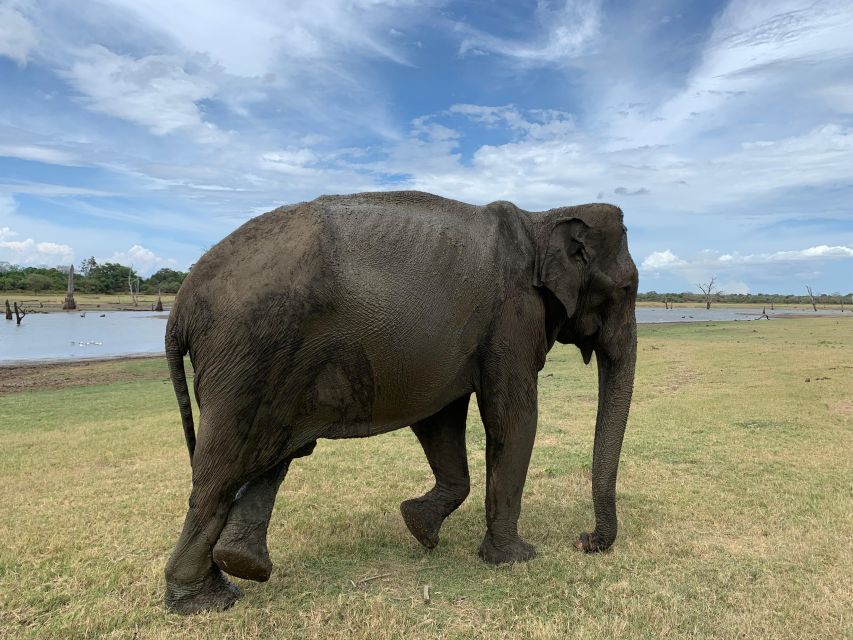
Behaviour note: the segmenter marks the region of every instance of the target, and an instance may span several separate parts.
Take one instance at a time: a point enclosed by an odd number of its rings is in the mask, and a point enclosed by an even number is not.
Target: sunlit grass
[[[623,454],[618,493],[620,536],[611,552],[593,557],[577,553],[571,544],[576,534],[592,525],[590,474],[596,387],[594,367],[584,367],[574,348],[556,347],[540,377],[540,428],[525,492],[520,531],[539,549],[539,558],[524,566],[492,568],[475,556],[484,530],[484,435],[473,402],[467,440],[474,488],[468,501],[446,522],[438,549],[427,553],[408,534],[398,512],[398,502],[430,488],[431,474],[414,436],[406,430],[364,440],[321,442],[313,456],[295,462],[280,494],[269,535],[275,570],[269,584],[241,583],[247,596],[230,611],[187,618],[168,615],[162,607],[163,566],[180,530],[189,489],[190,472],[176,407],[163,359],[133,361],[136,380],[0,396],[0,477],[4,503],[0,515],[0,637],[49,638],[287,638],[664,638],[850,638],[853,589],[853,323],[848,319],[642,326],[637,387]],[[432,603],[422,602],[423,585],[431,586]]]

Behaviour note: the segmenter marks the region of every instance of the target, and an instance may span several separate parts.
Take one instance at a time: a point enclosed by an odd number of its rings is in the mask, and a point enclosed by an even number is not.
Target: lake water
[[[168,312],[113,312],[87,311],[85,317],[81,317],[81,312],[30,314],[23,319],[20,326],[16,326],[15,320],[7,321],[0,318],[0,363],[47,360],[73,360],[107,358],[123,355],[155,354],[164,352],[164,336]]]
[[[72,361],[86,359],[95,359],[129,355],[162,354],[164,350],[164,335],[168,312],[105,312],[102,318],[100,312],[89,311],[83,318],[79,312],[27,315],[18,327],[14,321],[0,320],[0,363],[58,360]],[[641,307],[636,310],[639,323],[723,321],[752,321],[761,314],[762,308],[737,308],[713,307],[709,311],[702,308],[680,308],[672,309]],[[814,312],[784,310],[785,314],[792,313],[808,315]],[[821,310],[822,314],[839,313]]]

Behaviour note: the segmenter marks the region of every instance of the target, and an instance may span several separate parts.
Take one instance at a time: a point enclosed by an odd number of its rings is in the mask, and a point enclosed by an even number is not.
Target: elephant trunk
[[[615,495],[618,465],[632,396],[636,361],[636,325],[633,317],[624,328],[617,348],[596,348],[596,354],[599,376],[599,398],[593,454],[592,487],[596,523],[594,533],[581,541],[581,546],[588,551],[602,551],[612,546],[617,534],[617,523],[615,503]]]

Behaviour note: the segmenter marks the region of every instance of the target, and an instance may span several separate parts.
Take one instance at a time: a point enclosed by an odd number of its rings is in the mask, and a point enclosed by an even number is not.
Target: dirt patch
[[[698,371],[692,368],[685,366],[675,366],[666,378],[662,380],[657,380],[651,384],[652,388],[659,394],[666,395],[676,393],[686,386],[696,381],[699,376]]]
[[[70,363],[43,363],[0,366],[0,395],[29,391],[36,391],[120,382],[161,379],[165,381],[170,380],[163,356],[140,358],[126,358],[104,361],[90,361]],[[128,367],[129,362],[139,360],[163,360],[163,367]]]
[[[832,409],[836,413],[846,416],[853,416],[853,400],[845,400],[835,404]]]

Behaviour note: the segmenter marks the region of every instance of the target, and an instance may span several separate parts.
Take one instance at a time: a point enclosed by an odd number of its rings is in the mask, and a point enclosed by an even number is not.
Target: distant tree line
[[[74,286],[78,292],[103,294],[128,292],[128,281],[139,279],[139,293],[176,293],[188,273],[167,268],[160,269],[148,278],[141,278],[132,267],[110,262],[99,264],[91,256],[75,268]],[[23,267],[0,261],[0,291],[65,292],[67,285],[67,277],[69,266],[45,267]]]
[[[741,303],[766,305],[775,304],[811,304],[812,300],[809,295],[775,294],[756,293],[752,294],[731,294],[714,292],[713,301],[720,303]],[[689,292],[675,293],[659,293],[655,291],[643,293],[638,293],[637,300],[648,302],[663,302],[667,300],[671,303],[706,303],[706,294]],[[850,304],[853,299],[853,293],[843,294],[837,292],[830,294],[813,295],[817,305],[831,305]]]

